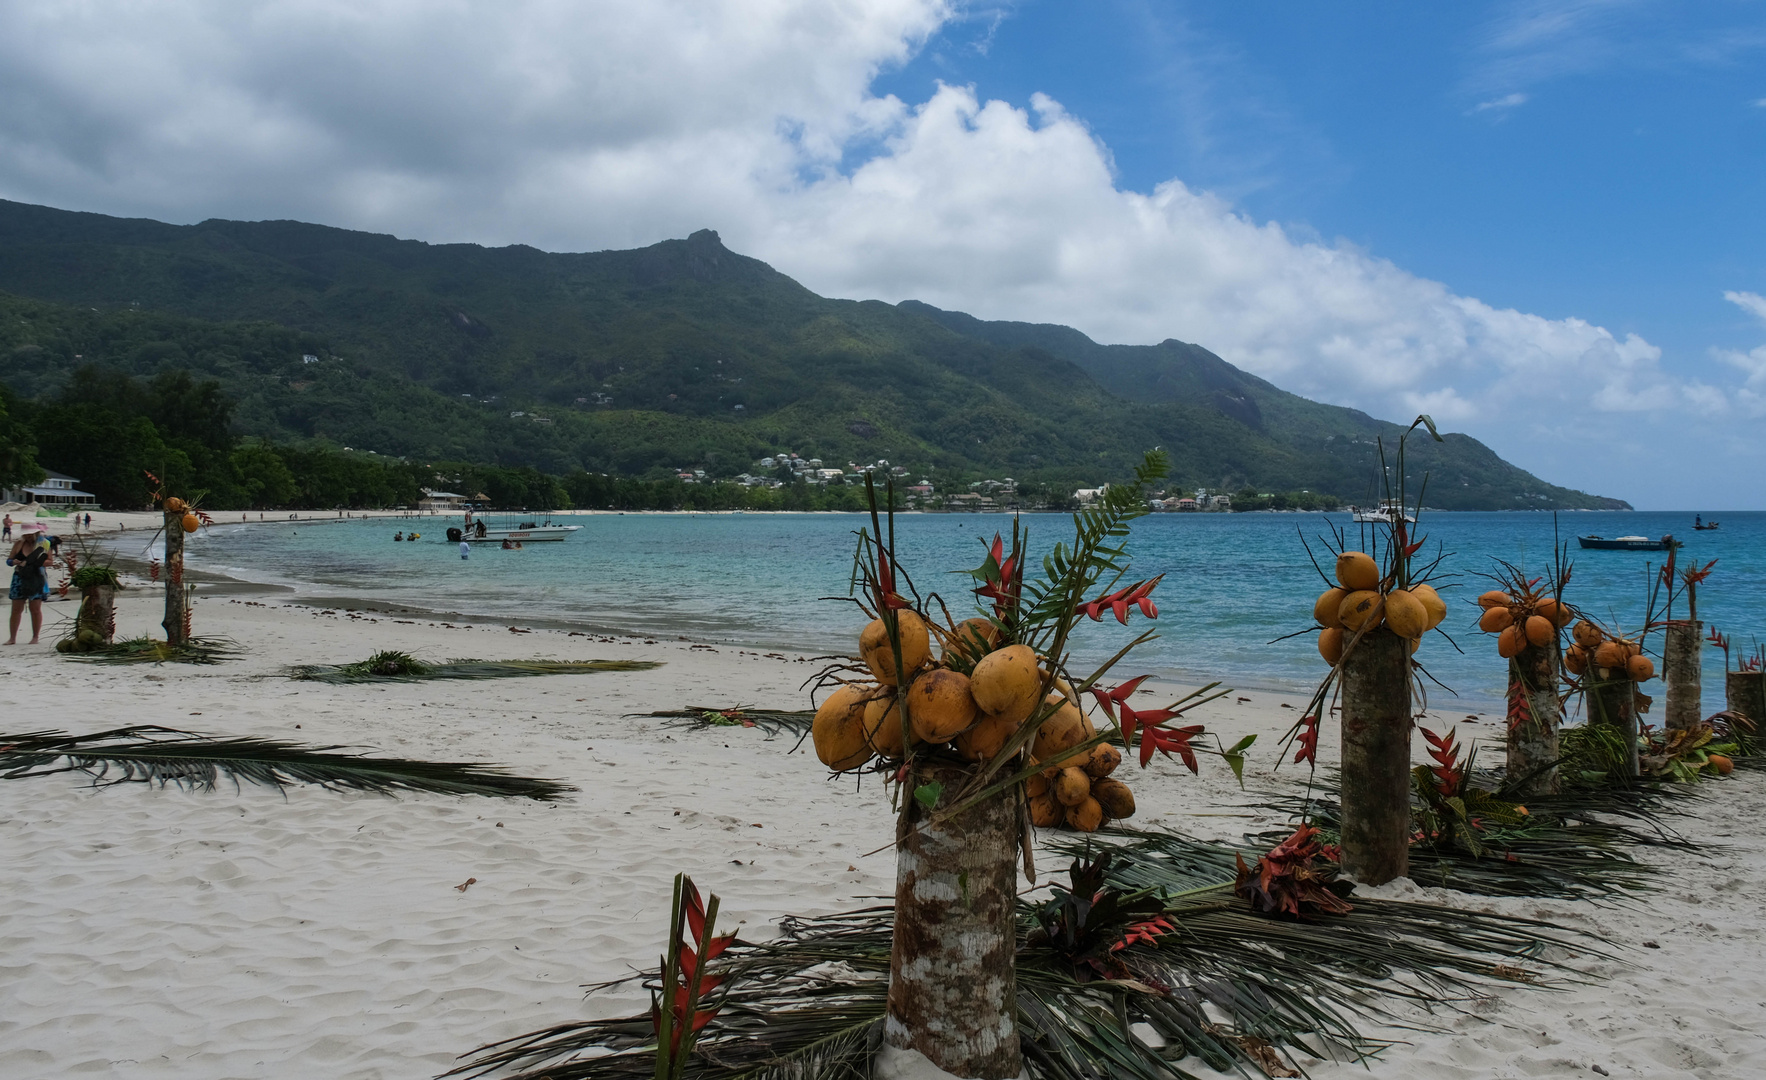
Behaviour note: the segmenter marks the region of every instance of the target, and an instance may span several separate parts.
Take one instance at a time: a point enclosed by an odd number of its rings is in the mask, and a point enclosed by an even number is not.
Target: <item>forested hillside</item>
[[[375,450],[380,456],[655,478],[685,467],[731,477],[762,456],[786,449],[836,465],[886,458],[946,487],[986,476],[1063,488],[1119,479],[1147,447],[1161,445],[1173,455],[1175,487],[1322,492],[1361,502],[1375,494],[1377,437],[1397,435],[1398,426],[1287,394],[1193,345],[1100,346],[1069,327],[983,322],[911,302],[899,305],[822,299],[761,262],[729,252],[712,231],[634,251],[555,255],[524,247],[435,245],[293,222],[161,224],[0,202],[0,375],[0,380],[37,409],[74,390],[82,365],[149,382],[170,371],[219,382],[233,432],[279,444]],[[1429,503],[1451,509],[1611,506],[1611,501],[1553,486],[1505,463],[1471,437],[1457,434],[1417,455],[1432,474]]]

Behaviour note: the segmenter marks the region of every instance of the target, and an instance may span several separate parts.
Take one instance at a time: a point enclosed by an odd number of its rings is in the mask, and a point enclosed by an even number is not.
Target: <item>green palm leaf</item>
[[[296,783],[311,784],[334,790],[357,790],[388,794],[400,791],[530,798],[547,802],[575,789],[554,780],[513,776],[496,766],[480,763],[434,762],[339,753],[341,746],[306,747],[281,740],[252,737],[214,737],[152,725],[137,725],[81,736],[53,730],[0,736],[0,779],[18,779],[75,771],[89,774],[96,785],[132,782],[171,784],[194,790],[212,790],[220,779],[280,788]]]

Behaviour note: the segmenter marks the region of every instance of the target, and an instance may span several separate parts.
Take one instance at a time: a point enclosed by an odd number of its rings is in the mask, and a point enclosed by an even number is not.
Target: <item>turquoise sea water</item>
[[[290,584],[306,595],[356,598],[364,605],[400,604],[462,614],[568,622],[588,628],[829,653],[854,651],[860,616],[852,605],[818,598],[847,594],[855,531],[869,519],[846,514],[620,515],[559,515],[583,527],[571,540],[511,551],[479,546],[465,562],[443,536],[450,519],[422,519],[420,543],[392,543],[391,535],[415,523],[393,519],[218,526],[191,540],[191,563],[257,580]],[[1310,624],[1311,603],[1323,586],[1302,545],[1335,524],[1358,536],[1347,515],[1287,514],[1166,515],[1141,518],[1133,527],[1134,576],[1168,575],[1158,591],[1160,639],[1144,647],[1120,671],[1298,692],[1315,683],[1324,670],[1310,636],[1269,643]],[[1694,533],[1691,513],[1576,513],[1557,519],[1575,566],[1567,598],[1607,621],[1632,629],[1644,620],[1649,565],[1660,565],[1662,553],[1581,551],[1575,534],[1659,536],[1670,531],[1685,542],[1681,562],[1720,560],[1699,596],[1700,617],[1742,641],[1766,636],[1766,513],[1725,513],[1718,532]],[[1465,653],[1431,633],[1418,656],[1469,708],[1484,709],[1502,697],[1506,669],[1490,637],[1476,632],[1474,597],[1487,588],[1498,557],[1543,572],[1552,558],[1553,516],[1539,513],[1424,514],[1420,532],[1448,553],[1448,629]],[[970,579],[943,573],[982,562],[981,540],[1011,527],[1000,515],[904,515],[896,520],[898,551],[922,593],[938,591],[962,618]],[[1072,534],[1071,520],[1064,515],[1026,515],[1036,553]],[[1079,653],[1101,658],[1127,639],[1109,616],[1081,640]],[[1722,708],[1721,654],[1711,649],[1706,656],[1706,711]],[[1448,692],[1433,687],[1431,704],[1452,708]]]

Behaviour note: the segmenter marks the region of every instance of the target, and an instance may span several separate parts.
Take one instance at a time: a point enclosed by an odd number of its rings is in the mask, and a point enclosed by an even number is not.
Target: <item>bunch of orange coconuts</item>
[[[1490,590],[1479,596],[1478,603],[1483,610],[1478,623],[1480,631],[1497,635],[1497,654],[1504,659],[1516,657],[1529,647],[1542,648],[1550,646],[1560,630],[1574,618],[1573,609],[1551,596],[1523,593],[1517,597],[1503,590]],[[1585,622],[1580,626],[1593,626]]]
[[[175,515],[181,515],[180,524],[184,532],[191,533],[197,531],[201,523],[197,514],[192,511],[184,500],[176,497],[169,497],[164,500],[164,508],[167,513]]]
[[[1328,589],[1315,602],[1314,619],[1323,628],[1317,641],[1320,655],[1334,667],[1340,662],[1346,642],[1357,632],[1383,625],[1408,642],[1410,651],[1414,652],[1423,634],[1440,624],[1446,616],[1446,606],[1432,586],[1421,584],[1405,589],[1382,590],[1383,579],[1377,563],[1367,553],[1346,550],[1338,557],[1335,572],[1339,587]]]
[[[1655,676],[1654,664],[1642,651],[1641,645],[1609,633],[1591,622],[1582,619],[1572,629],[1572,645],[1564,652],[1564,667],[1573,674],[1581,675],[1591,666],[1602,670],[1609,679],[1622,673],[1635,682],[1643,682]]]
[[[941,656],[933,662],[931,628],[917,612],[902,610],[896,613],[902,650],[899,669],[882,619],[870,621],[860,636],[860,656],[875,682],[841,684],[816,710],[811,736],[820,761],[837,772],[859,769],[875,758],[900,761],[905,754],[897,688],[906,686],[909,746],[943,747],[970,763],[990,760],[1045,703],[1056,710],[1042,722],[1029,746],[1030,763],[1050,759],[1093,737],[1097,733],[1067,682],[1053,679],[1053,692],[1043,698],[1046,673],[1032,647],[1020,644],[998,646],[997,630],[987,618],[968,619],[950,631],[940,630]],[[1136,809],[1131,789],[1109,775],[1121,764],[1121,751],[1106,743],[1064,760],[1028,779],[1027,792],[1032,820],[1039,827],[1067,826],[1087,833],[1110,820],[1131,817]],[[967,676],[956,667],[971,667]]]

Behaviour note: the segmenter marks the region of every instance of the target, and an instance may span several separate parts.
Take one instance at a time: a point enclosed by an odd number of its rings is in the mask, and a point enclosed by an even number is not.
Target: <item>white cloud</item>
[[[1753,102],[1754,107],[1761,108],[1766,108],[1766,98],[1760,98]]]
[[[1108,342],[1196,341],[1286,389],[1402,421],[1426,410],[1549,479],[1617,495],[1606,460],[1662,426],[1748,409],[1752,385],[1731,392],[1674,378],[1650,342],[1584,322],[1495,308],[1356,248],[1248,218],[1223,199],[1173,178],[1147,193],[1119,189],[1107,148],[1058,103],[1039,94],[1023,109],[950,85],[912,105],[870,92],[875,77],[965,10],[958,0],[503,0],[457,0],[445,6],[405,0],[91,0],[78,6],[43,0],[0,7],[0,196],[188,222],[210,216],[295,217],[434,240],[525,243],[560,251],[633,246],[707,227],[826,295],[922,300],[986,317],[1065,322]]]
[[[1520,92],[1513,92],[1501,97],[1481,102],[1468,111],[1471,115],[1494,110],[1506,111],[1517,107],[1529,101],[1528,95]]]

